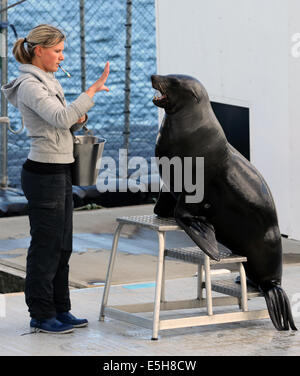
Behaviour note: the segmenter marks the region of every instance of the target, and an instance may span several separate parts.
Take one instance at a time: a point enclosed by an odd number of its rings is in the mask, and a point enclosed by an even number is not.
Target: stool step
[[[148,228],[153,230],[160,231],[182,231],[181,227],[177,224],[174,218],[161,218],[156,215],[143,215],[141,216],[129,216],[117,217],[117,222],[125,224],[134,225]]]
[[[234,280],[215,280],[211,282],[211,287],[213,291],[231,296],[235,297],[240,298],[242,297],[240,284],[236,284]],[[247,296],[249,300],[251,298],[263,296],[263,294],[258,290],[255,287],[247,285]]]
[[[206,255],[199,247],[195,246],[196,247],[174,248],[165,250],[165,256],[181,260],[185,262],[196,264],[204,264],[205,257]],[[219,243],[220,261],[217,261],[210,259],[210,265],[217,264],[222,264],[244,262],[248,261],[246,257],[233,254],[228,248]]]

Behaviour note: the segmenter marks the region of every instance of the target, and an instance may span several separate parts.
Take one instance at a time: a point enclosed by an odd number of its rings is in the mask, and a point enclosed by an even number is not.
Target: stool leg
[[[165,300],[165,264],[165,254],[164,252],[163,259],[163,266],[162,279],[161,296],[161,302],[164,302]],[[163,246],[165,249],[165,242],[166,236],[165,232],[161,232],[161,233],[163,237]]]
[[[197,283],[198,281],[197,290],[197,299],[200,300],[203,298],[203,290],[202,286],[203,280],[203,264],[198,264],[198,274]]]
[[[124,223],[119,223],[118,226],[115,231],[112,247],[106,278],[105,286],[103,294],[102,301],[99,318],[99,322],[104,320],[104,310],[107,304],[109,291],[111,282],[111,278],[114,266],[116,254],[119,238],[123,224]]]
[[[165,241],[165,233],[163,232],[158,231],[159,244],[159,248],[157,268],[156,278],[155,299],[154,304],[153,321],[153,325],[152,340],[158,340],[159,322],[160,309],[161,297],[162,286],[163,270],[164,257]]]
[[[163,261],[163,267],[162,278],[161,295],[161,302],[164,302],[165,300],[165,264],[166,266],[165,261],[165,256],[164,254]],[[165,239],[164,240],[165,242]]]
[[[247,291],[247,285],[246,276],[243,264],[240,261],[239,266],[240,277],[241,287],[241,307],[244,312],[248,311]]]
[[[210,261],[209,256],[205,255],[205,262],[204,266],[205,270],[205,280],[206,298],[207,312],[209,316],[212,315],[213,315],[212,302],[212,297],[211,282],[210,265]]]

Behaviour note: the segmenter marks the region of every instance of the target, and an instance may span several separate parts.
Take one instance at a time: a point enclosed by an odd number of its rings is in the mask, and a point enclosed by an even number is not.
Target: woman
[[[24,120],[31,142],[29,156],[23,166],[21,178],[22,188],[27,199],[30,224],[31,241],[27,257],[27,269],[25,287],[25,298],[31,317],[30,325],[32,330],[53,333],[64,333],[73,331],[73,327],[80,327],[88,325],[87,319],[78,319],[69,312],[71,308],[68,283],[69,268],[68,264],[72,249],[72,213],[73,207],[71,173],[71,165],[74,161],[72,128],[77,129],[87,121],[86,113],[94,105],[93,98],[98,91],[110,91],[105,85],[109,72],[109,65],[107,61],[103,74],[92,86],[69,105],[66,104],[62,88],[54,76],[64,58],[63,54],[65,35],[58,29],[50,25],[42,24],[31,30],[27,37],[17,40],[12,52],[20,65],[20,76],[10,83],[2,87],[3,92],[9,102],[19,109]]]

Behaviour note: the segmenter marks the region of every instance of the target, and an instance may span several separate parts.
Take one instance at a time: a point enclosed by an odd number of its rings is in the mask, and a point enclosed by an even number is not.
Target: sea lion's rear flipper
[[[282,287],[271,282],[264,285],[260,285],[260,289],[263,291],[267,306],[270,317],[272,322],[276,329],[280,331],[287,330],[291,329],[296,331],[297,329],[294,322],[290,305],[289,300],[285,292]]]
[[[175,219],[179,226],[185,231],[201,250],[214,260],[218,261],[220,260],[220,256],[218,248],[218,243],[215,236],[215,231],[213,226],[205,217],[199,216],[192,216],[191,214],[184,212],[179,212],[176,207],[175,214]]]

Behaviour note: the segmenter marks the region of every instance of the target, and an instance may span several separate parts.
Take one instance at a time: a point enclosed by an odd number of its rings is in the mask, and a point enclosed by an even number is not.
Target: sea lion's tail
[[[288,297],[282,287],[274,283],[269,284],[264,286],[260,286],[265,298],[269,314],[272,321],[276,329],[280,331],[292,329],[293,330],[297,330],[296,326],[295,326]]]

